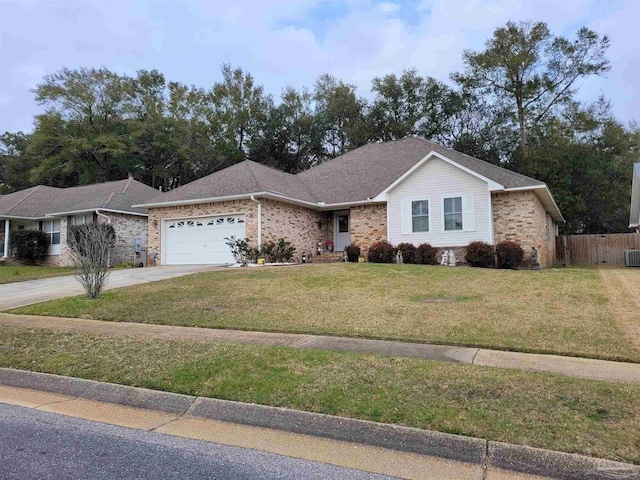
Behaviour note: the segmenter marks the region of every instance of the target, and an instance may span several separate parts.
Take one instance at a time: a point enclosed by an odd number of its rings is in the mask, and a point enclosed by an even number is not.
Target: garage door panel
[[[243,215],[222,215],[213,217],[194,219],[190,218],[168,221],[166,227],[163,240],[165,259],[164,263],[168,265],[187,264],[215,264],[234,263],[234,259],[225,239],[232,236],[239,238],[245,238],[245,220]]]

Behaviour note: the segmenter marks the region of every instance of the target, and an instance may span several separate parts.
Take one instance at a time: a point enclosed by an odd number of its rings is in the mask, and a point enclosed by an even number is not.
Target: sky
[[[450,84],[449,73],[462,70],[461,55],[464,49],[481,50],[496,28],[510,21],[532,20],[547,22],[552,32],[572,38],[580,27],[586,26],[611,38],[609,54],[612,69],[604,78],[594,78],[581,82],[580,98],[587,101],[603,95],[611,101],[614,113],[623,123],[640,119],[640,0],[316,0],[100,0],[0,0],[0,131],[32,131],[34,116],[44,110],[35,102],[32,90],[46,74],[65,68],[106,67],[118,73],[133,75],[140,69],[158,69],[170,80],[207,88],[220,79],[220,65],[229,63],[251,73],[267,92],[277,97],[284,85],[311,86],[319,75],[328,73],[357,86],[359,95],[370,97],[370,84],[374,77],[415,67],[421,75],[434,77]]]

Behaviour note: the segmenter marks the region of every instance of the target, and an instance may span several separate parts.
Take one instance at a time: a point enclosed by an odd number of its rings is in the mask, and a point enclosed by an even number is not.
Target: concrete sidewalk
[[[640,479],[640,467],[596,458],[492,441],[484,439],[289,409],[185,395],[47,374],[0,368],[0,402],[53,413],[162,434],[178,436],[246,448],[404,478],[425,479],[529,480],[551,478],[576,480],[587,478],[606,478],[613,473],[617,478]]]
[[[6,310],[49,300],[84,294],[84,289],[73,275],[10,283],[0,285],[0,310]],[[185,266],[162,266],[143,268],[134,268],[111,271],[107,285],[106,290],[142,284],[212,270],[224,267],[193,265]]]
[[[33,328],[44,328],[59,331],[188,341],[244,343],[283,346],[295,348],[364,353],[396,357],[413,358],[542,372],[555,373],[574,377],[608,381],[640,383],[640,364],[609,361],[553,355],[536,354],[428,344],[299,334],[277,333],[201,328],[160,325],[40,316],[17,315],[0,313],[0,325]]]

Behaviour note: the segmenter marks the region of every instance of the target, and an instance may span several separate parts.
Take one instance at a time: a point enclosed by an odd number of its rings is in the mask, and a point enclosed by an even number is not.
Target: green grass
[[[43,278],[54,277],[73,274],[73,268],[65,268],[38,266],[10,266],[2,265],[0,268],[0,284],[18,282]]]
[[[628,384],[577,379],[556,375],[410,359],[250,345],[168,341],[65,333],[0,326],[0,366],[52,373],[194,395],[277,406],[390,423],[602,457],[615,455],[640,464],[640,386]]]
[[[631,361],[640,361],[640,349],[631,343],[616,320],[597,269],[575,268],[534,271],[512,271],[408,265],[334,264],[286,268],[242,269],[210,272],[106,292],[96,301],[77,296],[16,309],[16,313],[87,318],[104,320],[265,331],[307,333],[428,342]],[[424,298],[446,298],[454,300],[446,303],[423,302]]]

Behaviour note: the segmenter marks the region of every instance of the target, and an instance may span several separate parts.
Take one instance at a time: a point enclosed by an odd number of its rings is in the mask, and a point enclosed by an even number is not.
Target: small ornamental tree
[[[433,247],[428,243],[424,243],[419,245],[416,249],[416,263],[420,264],[429,265],[438,265],[437,254],[437,248]]]
[[[479,241],[476,241],[469,244],[466,249],[465,259],[468,264],[472,267],[488,268],[495,267],[495,254],[493,246],[487,243]]]
[[[385,241],[380,241],[374,243],[369,249],[367,257],[367,260],[372,263],[394,263],[396,252],[396,248],[392,246],[389,242]]]
[[[109,275],[109,260],[111,249],[115,246],[116,236],[113,226],[106,224],[86,224],[88,225],[72,226],[69,231],[69,243],[73,265],[77,268],[76,277],[84,288],[88,298],[97,299],[107,283]]]
[[[520,245],[511,241],[504,241],[497,244],[495,248],[498,267],[502,269],[516,269],[522,264],[524,257],[524,251]]]
[[[47,255],[49,240],[49,236],[44,232],[36,230],[21,230],[10,233],[10,251],[15,252],[15,257],[29,264],[34,265],[41,259]]]
[[[397,245],[397,250],[401,252],[403,261],[406,264],[411,264],[418,263],[416,260],[416,248],[413,244],[409,243],[401,243]]]
[[[236,239],[234,235],[230,237],[225,237],[226,245],[230,247],[233,256],[236,262],[242,266],[246,266],[251,255],[251,249],[249,246],[248,239]]]
[[[360,247],[352,244],[345,247],[345,251],[348,263],[349,262],[358,262],[358,261],[361,251]]]

